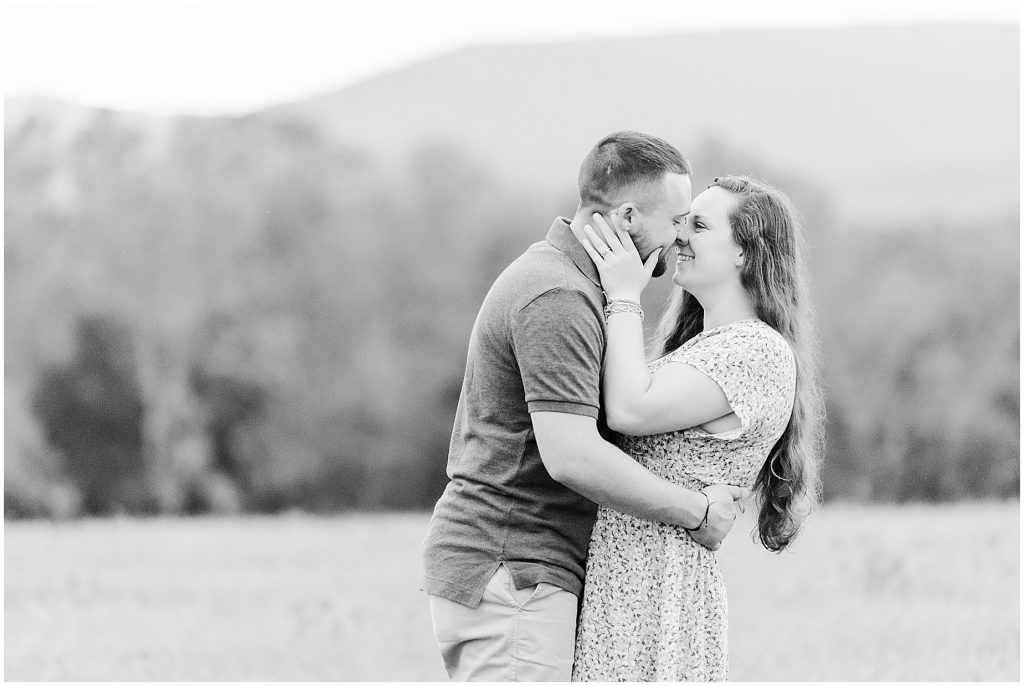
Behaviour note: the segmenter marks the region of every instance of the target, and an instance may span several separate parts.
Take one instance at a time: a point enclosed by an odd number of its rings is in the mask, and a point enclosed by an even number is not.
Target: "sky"
[[[3,0],[3,80],[5,97],[32,96],[50,97],[86,105],[160,114],[232,115],[318,95],[456,48],[477,44],[547,41],[562,37],[589,38],[745,28],[787,29],[842,25],[901,24],[934,21],[1020,22],[1017,0],[861,0],[797,1],[737,0],[571,0],[465,1],[358,0],[275,2],[156,0],[105,2],[34,0]]]

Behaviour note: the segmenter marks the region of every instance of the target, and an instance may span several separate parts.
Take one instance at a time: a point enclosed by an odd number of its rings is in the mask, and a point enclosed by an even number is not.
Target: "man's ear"
[[[638,220],[637,208],[634,203],[624,203],[614,210],[618,215],[620,221],[627,232],[635,228]]]

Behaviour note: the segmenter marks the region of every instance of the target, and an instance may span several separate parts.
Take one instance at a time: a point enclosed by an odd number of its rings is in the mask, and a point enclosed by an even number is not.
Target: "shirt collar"
[[[586,250],[573,233],[570,227],[570,220],[563,217],[556,217],[546,237],[546,241],[558,250],[568,256],[576,266],[597,288],[603,292],[598,271]]]

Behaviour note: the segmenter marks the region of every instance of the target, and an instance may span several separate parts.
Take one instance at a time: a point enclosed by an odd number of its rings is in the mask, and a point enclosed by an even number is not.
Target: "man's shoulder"
[[[545,240],[541,240],[530,245],[516,260],[511,263],[506,271],[540,271],[551,270],[559,272],[571,264],[571,260],[564,254]]]
[[[581,273],[570,257],[556,248],[546,241],[539,241],[531,246],[505,269],[495,282],[492,288],[515,291],[522,296],[524,302],[529,302],[541,295],[555,290],[578,291],[591,298],[600,298],[601,291]]]

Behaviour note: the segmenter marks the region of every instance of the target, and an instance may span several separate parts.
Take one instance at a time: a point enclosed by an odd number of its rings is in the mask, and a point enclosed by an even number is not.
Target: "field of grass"
[[[434,646],[426,598],[418,589],[419,548],[428,520],[427,514],[321,517],[298,515],[275,517],[5,523],[5,680],[327,680],[442,681],[446,678]],[[831,505],[814,515],[794,552],[773,556],[749,540],[752,520],[741,521],[719,554],[729,591],[732,680],[1018,680],[1020,676],[1019,502],[938,506],[868,507]]]

